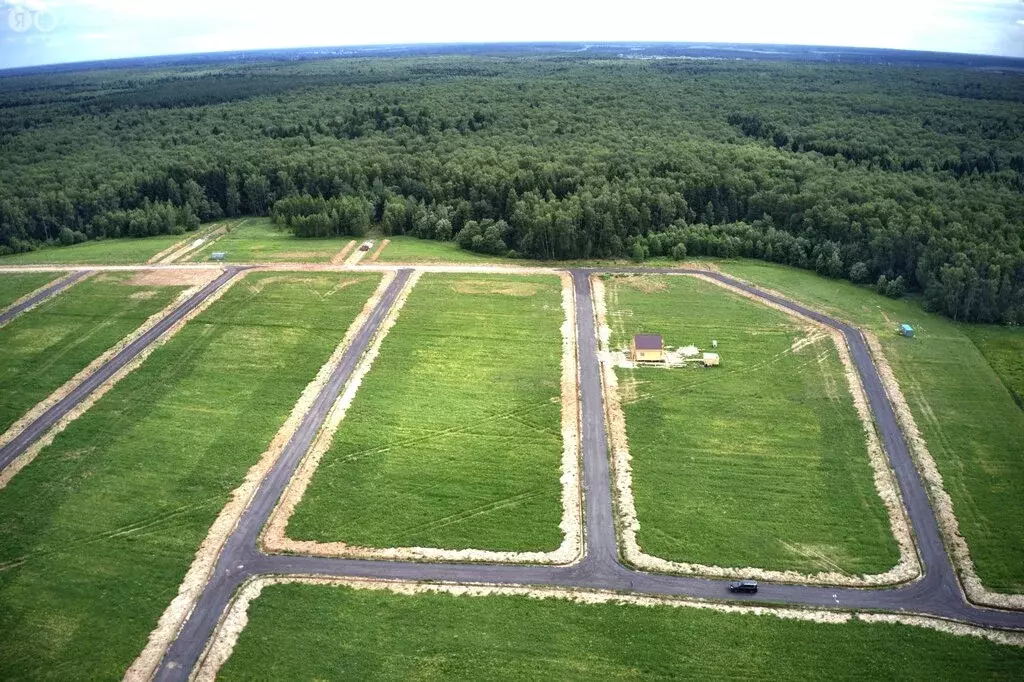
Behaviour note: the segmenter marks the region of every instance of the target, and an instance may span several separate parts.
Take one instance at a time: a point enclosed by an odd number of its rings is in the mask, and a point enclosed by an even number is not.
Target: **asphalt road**
[[[572,269],[576,297],[582,432],[581,437],[585,514],[585,558],[573,566],[398,562],[264,554],[257,548],[257,537],[331,408],[413,270],[402,268],[366,321],[225,543],[212,577],[156,672],[156,680],[187,680],[238,587],[249,578],[261,575],[297,575],[563,586],[660,595],[674,595],[737,602],[751,602],[923,614],[990,627],[1024,629],[1024,613],[975,607],[966,601],[943,546],[936,519],[862,335],[858,329],[715,272],[674,268]],[[703,274],[800,313],[839,330],[844,335],[864,385],[884,447],[895,474],[915,533],[925,576],[900,588],[862,589],[763,583],[757,596],[729,594],[726,581],[653,574],[634,571],[619,562],[613,513],[609,459],[589,274],[596,272]],[[57,404],[30,427],[33,441],[104,379],[100,378]],[[111,374],[163,332],[160,324],[105,365],[94,377]],[[230,269],[165,320],[169,326],[234,274]],[[0,451],[0,469],[15,456],[12,444]]]
[[[125,347],[29,425],[13,439],[0,449],[0,470],[5,468],[77,405],[168,330],[203,301],[238,273],[239,268],[228,268],[225,272],[189,298],[145,333]],[[88,271],[81,271],[71,277],[82,278]]]
[[[5,310],[0,313],[0,326],[6,323],[47,299],[61,292],[80,280],[87,275],[89,271],[76,271],[52,283],[39,291],[29,298]]]

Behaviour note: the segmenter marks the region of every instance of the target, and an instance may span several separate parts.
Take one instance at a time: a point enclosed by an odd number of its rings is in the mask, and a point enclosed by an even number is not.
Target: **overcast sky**
[[[778,43],[899,48],[1024,57],[1024,0],[673,0],[603,3],[599,0],[518,0],[504,4],[479,0],[299,0],[292,2],[249,0],[0,0],[0,68],[6,67],[137,56],[268,48],[432,42],[586,41],[689,41]]]

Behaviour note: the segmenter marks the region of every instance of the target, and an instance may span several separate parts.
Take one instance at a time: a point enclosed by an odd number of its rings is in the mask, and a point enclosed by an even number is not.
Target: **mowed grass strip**
[[[28,273],[0,273],[0,311],[2,311],[21,298],[45,285],[62,277],[65,273],[42,272],[44,273],[32,272]]]
[[[856,413],[833,340],[814,330],[819,339],[794,351],[794,346],[809,333],[792,317],[691,277],[644,277],[607,279],[607,295],[613,347],[628,346],[633,333],[661,333],[669,346],[696,345],[707,350],[717,338],[723,365],[717,368],[617,369],[633,469],[633,486],[640,528],[637,541],[646,553],[669,560],[723,566],[856,574],[885,572],[898,562],[898,550],[883,506],[874,487],[863,427]]]
[[[425,275],[417,283],[358,393],[287,529],[291,539],[344,542],[366,547],[426,547],[507,551],[551,551],[561,544],[560,462],[563,445],[560,430],[561,283],[557,277]]]
[[[0,679],[117,679],[123,675],[176,592],[213,520],[285,420],[305,386],[313,379],[380,280],[369,274],[249,275],[164,345],[70,426],[0,493]]]
[[[1024,410],[1016,404],[1010,391],[1019,384],[1024,359],[1012,349],[1022,347],[1021,331],[958,324],[925,311],[912,299],[894,301],[876,294],[873,290],[781,266],[752,262],[723,263],[724,271],[785,294],[876,333],[952,499],[961,532],[966,540],[979,576],[990,590],[1024,594],[1024,524],[1019,523],[1024,511]],[[896,334],[896,328],[904,321],[915,327],[916,337],[908,340]]]
[[[285,229],[275,225],[269,218],[249,218],[231,227],[225,235],[208,243],[181,260],[186,261],[209,261],[213,252],[225,252],[227,262],[245,263],[266,262],[328,262],[354,238],[348,236],[317,239],[296,237]]]
[[[116,265],[145,263],[150,257],[179,242],[188,238],[188,233],[176,235],[163,235],[141,238],[125,238],[97,240],[69,246],[43,248],[36,251],[0,256],[0,265],[33,264],[107,264]]]
[[[133,273],[106,273],[86,279],[0,328],[0,392],[0,433],[6,430],[28,410],[82,370],[97,357],[135,330],[151,316],[169,304],[185,288],[174,286],[136,286],[131,284]]]
[[[269,586],[250,607],[248,625],[218,678],[224,681],[262,679],[437,679],[521,680],[526,679],[714,679],[835,680],[914,679],[944,680],[1017,678],[1024,663],[1024,649],[897,624],[869,624],[861,621],[827,624],[681,607],[575,603],[556,599],[535,600],[524,596],[469,597],[444,594],[398,595],[390,592],[310,585]]]

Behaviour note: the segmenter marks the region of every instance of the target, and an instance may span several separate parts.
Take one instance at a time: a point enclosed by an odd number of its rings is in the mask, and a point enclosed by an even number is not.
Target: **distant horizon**
[[[698,0],[655,0],[628,8],[601,8],[579,0],[522,0],[513,8],[490,12],[467,0],[392,0],[385,14],[370,5],[311,0],[290,7],[268,0],[176,0],[172,3],[149,3],[136,0],[0,0],[0,69],[123,59],[247,51],[348,47],[489,44],[582,43],[687,43],[814,46],[914,51],[994,57],[1024,58],[1024,0],[859,0],[855,7],[810,0],[722,0],[713,4]]]
[[[540,41],[470,41],[320,45],[234,49],[152,54],[35,64],[0,68],[0,73],[68,68],[83,66],[152,61],[156,62],[208,57],[212,58],[281,53],[307,54],[311,59],[320,51],[368,53],[364,56],[383,56],[398,51],[417,53],[436,49],[435,55],[456,53],[443,48],[470,48],[469,54],[487,55],[487,48],[507,47],[538,48],[537,53],[542,54],[550,47],[554,53],[560,47],[610,48],[617,47],[660,47],[709,51],[734,51],[740,53],[755,53],[761,48],[789,48],[807,53],[817,50],[864,55],[891,53],[895,54],[944,56],[972,60],[987,60],[1020,63],[1012,65],[1024,68],[1024,56],[1018,56],[950,51],[838,45],[759,42],[673,41],[651,40],[640,41],[620,40],[596,41],[567,40],[563,41],[544,40]],[[640,58],[687,58],[687,55],[664,55],[653,53]],[[594,51],[595,56],[612,57],[610,52]],[[697,55],[689,58],[712,59],[717,57]],[[797,57],[801,52],[792,52],[788,56]],[[333,56],[359,56],[338,54]],[[785,53],[777,53],[781,59]],[[570,53],[583,52],[577,49]]]

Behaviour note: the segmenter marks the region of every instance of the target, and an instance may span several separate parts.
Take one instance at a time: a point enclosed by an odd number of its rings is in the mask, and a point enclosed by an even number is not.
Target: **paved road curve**
[[[51,283],[27,299],[0,312],[0,326],[1,326],[47,299],[63,291],[87,275],[89,271],[76,271]]]
[[[589,275],[596,271],[581,268],[572,271],[576,297],[581,391],[583,474],[585,509],[586,557],[579,563],[568,567],[480,564],[394,562],[263,554],[256,545],[258,534],[348,378],[412,271],[402,269],[366,322],[272,470],[266,478],[223,549],[213,577],[157,670],[156,680],[187,680],[238,586],[252,576],[276,574],[549,585],[729,600],[916,613],[964,621],[989,627],[1024,628],[1024,613],[977,608],[966,602],[941,541],[938,526],[861,333],[857,329],[718,273],[695,270],[634,268],[599,272],[621,272],[707,275],[838,329],[845,337],[864,385],[888,456],[895,472],[920,549],[926,576],[912,584],[894,589],[859,589],[773,584],[764,584],[757,596],[729,594],[724,581],[651,574],[630,570],[619,562],[611,499],[611,481]]]
[[[226,283],[239,272],[239,268],[228,268],[224,273],[190,297],[146,332],[126,346],[70,392],[47,410],[7,444],[0,448],[0,471],[5,468],[77,405],[166,332],[175,324]],[[88,271],[81,271],[77,277],[84,276]]]

